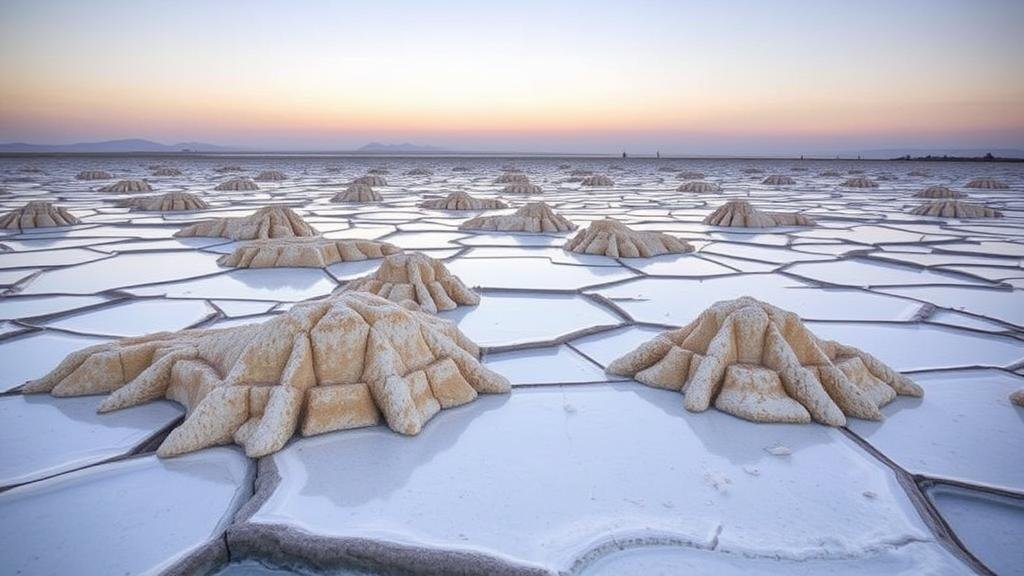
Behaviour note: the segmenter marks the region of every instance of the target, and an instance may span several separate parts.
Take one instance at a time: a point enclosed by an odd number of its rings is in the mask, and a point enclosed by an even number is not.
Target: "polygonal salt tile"
[[[958,284],[990,286],[986,283],[963,275],[861,259],[847,259],[840,261],[796,264],[787,268],[787,273],[827,284],[861,287],[914,285],[926,284],[936,285],[949,284]]]
[[[140,336],[163,331],[176,331],[190,327],[215,315],[215,311],[203,300],[180,300],[146,299],[148,300],[128,301],[88,311],[68,315],[41,323],[40,325],[78,333],[124,337]]]
[[[459,259],[447,264],[449,271],[459,277],[469,287],[533,289],[540,290],[575,290],[585,287],[613,282],[638,276],[635,272],[619,267],[598,266],[594,267],[575,265],[556,264],[545,258],[510,258],[480,259]]]
[[[0,299],[0,319],[13,319],[28,318],[53,314],[98,305],[109,300],[99,296],[6,296]]]
[[[965,287],[925,286],[923,287],[902,287],[880,289],[885,293],[913,298],[945,308],[962,311],[999,320],[1018,326],[1024,327],[1024,291],[1020,290]]]
[[[552,347],[527,349],[488,354],[483,360],[486,367],[509,379],[512,385],[559,384],[602,382],[610,380],[602,368],[596,365],[566,345]]]
[[[214,274],[223,270],[217,265],[217,255],[191,251],[176,251],[170,252],[136,253],[120,255],[95,262],[54,270],[45,271],[28,283],[22,290],[22,294],[92,294],[112,289]]]
[[[657,256],[651,258],[637,259],[630,259],[625,261],[626,265],[647,275],[662,276],[700,277],[735,274],[736,270],[693,253],[680,255],[676,254]]]
[[[337,284],[322,269],[300,268],[279,269],[269,268],[267,269],[239,269],[207,277],[130,289],[125,291],[138,296],[166,296],[170,298],[187,298],[272,300],[293,302],[326,295],[336,288]]]
[[[28,267],[40,267],[65,266],[89,262],[109,257],[110,255],[83,248],[71,248],[67,249],[26,252],[0,252],[0,269]]]
[[[568,344],[605,368],[610,363],[667,330],[666,328],[661,328],[633,325],[600,332],[573,340]]]
[[[214,300],[210,302],[223,312],[227,317],[234,317],[255,315],[267,313],[279,303],[275,301],[224,300]]]
[[[109,339],[67,334],[59,332],[42,330],[0,341],[0,366],[4,367],[0,372],[0,391],[7,391],[23,384],[27,381],[44,375],[54,368],[69,354],[79,349],[108,341]]]
[[[1024,532],[1024,499],[1007,497],[996,494],[943,484],[938,484],[929,488],[926,493],[945,520],[968,549],[995,573],[1003,576],[1024,574],[1024,548],[1021,544],[1021,536]]]
[[[703,247],[701,253],[718,254],[731,257],[780,264],[800,262],[833,260],[833,256],[800,252],[784,248],[743,244],[715,242]]]
[[[454,242],[468,236],[466,234],[462,234],[446,232],[417,232],[413,233],[400,233],[388,236],[386,241],[401,248],[409,250],[429,248],[450,248],[458,245]]]

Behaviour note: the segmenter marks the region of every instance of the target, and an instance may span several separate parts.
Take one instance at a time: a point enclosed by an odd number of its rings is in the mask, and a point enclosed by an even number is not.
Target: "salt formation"
[[[476,217],[466,221],[459,228],[463,230],[481,230],[511,232],[529,232],[533,233],[550,232],[566,232],[575,230],[577,226],[553,210],[543,202],[527,203],[512,214]]]
[[[176,168],[165,167],[157,168],[152,172],[153,176],[160,177],[172,177],[181,176],[182,172]]]
[[[227,166],[222,166],[215,169],[216,172],[221,173],[235,172],[239,172],[244,171],[242,167],[238,165],[225,165]]]
[[[749,202],[742,200],[731,200],[718,208],[704,219],[703,223],[707,225],[729,227],[752,227],[756,228],[782,226],[814,226],[815,222],[811,219],[798,213],[775,212],[763,211],[754,208]]]
[[[260,189],[258,186],[253,180],[243,177],[232,179],[217,185],[214,189],[216,191],[252,191]]]
[[[650,257],[670,253],[683,253],[692,251],[693,247],[683,240],[663,233],[632,230],[624,224],[612,219],[606,218],[602,220],[592,222],[589,226],[567,241],[563,248],[569,251],[580,253],[604,255],[617,258]]]
[[[589,170],[579,169],[571,171],[570,176],[574,177],[578,177],[582,178],[593,174],[593,171]]]
[[[371,240],[353,239],[336,240],[319,237],[311,238],[282,238],[252,241],[241,244],[230,254],[226,254],[217,260],[221,266],[244,268],[290,267],[303,267],[324,268],[336,263],[367,260],[399,253],[401,249],[389,243]]]
[[[382,176],[374,174],[369,174],[359,177],[352,181],[352,184],[364,184],[370,186],[387,186],[387,180]]]
[[[899,395],[922,396],[923,390],[906,377],[859,349],[832,341],[819,339],[807,329],[797,315],[749,297],[717,302],[687,326],[661,334],[610,364],[609,373],[632,377],[649,386],[685,392],[685,409],[695,412],[704,411],[713,403],[716,408],[738,417],[757,422],[807,423],[813,420],[830,426],[844,426],[848,416],[871,420],[882,420],[880,408]]]
[[[367,292],[385,298],[408,308],[434,313],[455,308],[459,305],[477,305],[480,297],[464,285],[460,279],[449,272],[442,262],[421,253],[393,254],[385,258],[379,268],[369,275],[350,281],[344,288],[344,292]]]
[[[476,198],[463,191],[451,192],[447,197],[429,200],[422,202],[419,206],[423,208],[445,210],[483,210],[508,208],[508,205],[501,201],[496,199],[484,199]]]
[[[827,170],[822,172],[818,175],[821,177],[839,177],[840,175],[841,174],[837,171],[833,170]]]
[[[1010,399],[1013,404],[1024,407],[1024,387],[1010,394]]]
[[[503,193],[512,194],[538,194],[542,193],[542,188],[538,185],[526,181],[507,184],[502,191]]]
[[[174,191],[159,196],[137,197],[129,200],[123,204],[135,210],[150,211],[192,211],[205,209],[209,207],[207,203],[196,195],[186,192]]]
[[[262,171],[255,177],[255,181],[262,182],[266,182],[283,181],[287,179],[287,177],[283,172],[275,170],[271,170],[269,171]]]
[[[770,175],[763,179],[762,184],[773,186],[792,185],[796,183],[794,179],[788,176],[782,175]]]
[[[269,206],[260,209],[250,216],[240,217],[219,218],[196,223],[182,229],[175,234],[176,237],[223,237],[235,240],[245,240],[318,236],[317,232],[297,214],[289,208],[281,206]]]
[[[63,208],[44,201],[33,201],[20,208],[11,211],[0,217],[0,229],[21,229],[76,225],[81,221]]]
[[[930,186],[916,193],[913,197],[922,198],[940,199],[947,198],[961,198],[966,197],[966,194],[956,191],[944,186]]]
[[[686,182],[678,186],[676,190],[681,192],[696,193],[710,193],[719,191],[720,187],[716,184],[709,182],[697,180],[695,181]]]
[[[494,182],[497,184],[505,184],[521,182],[529,182],[528,178],[525,174],[517,173],[505,173],[498,177]]]
[[[374,202],[383,200],[381,194],[373,190],[370,185],[359,183],[353,183],[344,191],[337,194],[330,199],[331,202]]]
[[[764,172],[764,170],[759,168],[755,168],[749,167],[751,168],[746,168],[742,169],[742,172],[748,174],[759,174]]]
[[[596,174],[584,178],[581,182],[581,186],[592,187],[609,187],[614,186],[614,182],[608,177],[604,175]]]
[[[686,171],[678,174],[678,178],[682,180],[703,180],[706,176],[704,173],[695,171]]]
[[[917,177],[929,177],[930,175],[929,173],[924,171],[918,170],[914,170],[910,172],[909,171],[908,176]]]
[[[433,171],[427,168],[419,167],[412,169],[405,172],[405,176],[431,176],[434,174]]]
[[[1007,184],[994,178],[980,178],[970,181],[966,186],[967,188],[982,189],[1007,189],[1009,188]]]
[[[846,180],[840,185],[844,187],[861,188],[873,188],[878,187],[878,183],[865,177],[854,177]]]
[[[108,172],[96,170],[87,170],[79,172],[76,176],[76,179],[81,180],[102,180],[111,179],[112,175]]]
[[[911,214],[917,215],[966,219],[969,218],[997,218],[1002,217],[1002,213],[979,204],[972,203],[955,200],[941,200],[926,203],[912,210]]]
[[[370,174],[381,175],[385,175],[390,174],[390,170],[383,168],[376,168],[368,169],[367,173]]]
[[[120,181],[103,187],[98,191],[105,193],[135,193],[152,191],[153,189],[149,183],[144,180],[134,179],[129,179]]]
[[[253,458],[278,452],[298,430],[303,436],[373,425],[383,420],[396,432],[414,436],[438,411],[473,401],[479,393],[508,393],[509,382],[480,363],[478,348],[450,322],[407,309],[370,294],[348,293],[327,299],[300,304],[268,322],[221,329],[200,329],[123,339],[74,352],[49,374],[24,386],[23,392],[69,396],[110,393],[97,410],[108,412],[164,398],[183,404],[187,412],[186,419],[169,434],[156,451],[161,458],[235,441]]]

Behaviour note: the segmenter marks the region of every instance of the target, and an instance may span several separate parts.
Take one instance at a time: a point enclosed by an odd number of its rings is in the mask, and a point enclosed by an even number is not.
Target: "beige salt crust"
[[[216,191],[251,191],[258,190],[259,187],[252,179],[244,177],[237,178],[234,178],[217,185],[214,189]]]
[[[661,334],[609,365],[608,371],[613,374],[632,377],[648,386],[682,391],[685,395],[684,404],[687,410],[700,413],[713,404],[718,409],[738,417],[757,422],[808,423],[813,420],[831,426],[845,426],[847,416],[871,420],[882,420],[880,408],[899,395],[922,397],[924,391],[912,381],[861,350],[832,341],[819,339],[809,331],[797,315],[749,297],[717,302],[687,326]]]
[[[914,197],[920,198],[939,199],[954,199],[967,197],[967,195],[959,191],[953,190],[944,186],[930,186],[914,194]]]
[[[1010,399],[1013,404],[1024,407],[1024,387],[1010,394]]]
[[[774,186],[788,185],[792,185],[796,183],[794,179],[788,176],[782,175],[770,175],[762,180],[762,184]]]
[[[762,211],[755,208],[748,202],[743,200],[730,200],[703,219],[703,223],[707,225],[726,227],[748,227],[753,228],[787,226],[816,226],[815,222],[811,219],[798,213],[776,212]]]
[[[275,238],[306,237],[318,236],[317,231],[303,220],[304,219],[289,208],[281,206],[269,206],[260,209],[252,215],[243,217],[219,218],[196,223],[179,230],[174,236],[179,237],[223,237],[235,240],[249,240]]]
[[[287,177],[283,172],[275,170],[261,171],[255,178],[255,181],[260,182],[268,182],[283,181],[287,179]]]
[[[209,207],[205,201],[192,193],[177,191],[157,196],[137,197],[126,201],[122,204],[135,210],[148,211],[192,211],[205,209]]]
[[[614,182],[607,176],[599,174],[596,174],[585,177],[581,182],[581,186],[592,187],[609,187],[614,186]]]
[[[382,176],[373,173],[357,178],[350,183],[353,184],[363,184],[369,186],[388,186],[386,179]]]
[[[506,185],[502,190],[503,193],[510,194],[538,194],[542,193],[542,188],[538,185],[528,182],[517,182]]]
[[[111,174],[105,171],[93,170],[80,171],[76,176],[76,179],[81,180],[105,180],[114,178]]]
[[[549,206],[542,202],[535,202],[526,204],[511,214],[487,216],[480,216],[466,221],[458,227],[463,230],[479,230],[513,232],[529,232],[533,233],[550,232],[566,232],[574,230],[578,227],[562,216],[558,214]]]
[[[453,309],[460,305],[477,305],[480,299],[478,295],[463,284],[461,280],[449,272],[442,262],[421,253],[405,253],[386,256],[377,270],[366,276],[352,280],[343,288],[345,292],[368,292],[413,309],[434,313],[440,311]]]
[[[910,213],[916,215],[955,218],[997,218],[1002,217],[1002,213],[996,210],[988,208],[982,205],[956,200],[941,200],[926,203],[913,209]]]
[[[656,232],[636,231],[615,220],[606,218],[592,223],[567,241],[563,248],[572,252],[603,255],[618,258],[650,257],[671,253],[684,253],[692,251],[693,247],[683,240],[667,234]]]
[[[505,184],[516,183],[521,182],[528,183],[529,181],[528,177],[524,174],[520,173],[505,173],[494,180],[495,184]]]
[[[716,184],[704,181],[697,180],[693,181],[685,182],[679,185],[676,190],[680,192],[695,193],[710,193],[719,191],[720,187]]]
[[[149,183],[144,180],[134,179],[122,180],[115,183],[100,188],[99,191],[105,193],[132,193],[153,191],[153,189]]]
[[[167,177],[182,176],[182,171],[176,168],[166,167],[161,167],[153,170],[152,175],[158,177]]]
[[[299,304],[267,322],[222,329],[200,329],[117,340],[72,353],[48,375],[24,385],[23,392],[69,396],[110,393],[97,410],[107,412],[165,398],[182,404],[188,412],[184,421],[173,429],[157,450],[159,456],[168,457],[232,442],[243,446],[248,457],[260,457],[279,451],[298,430],[303,436],[378,424],[382,418],[395,432],[414,436],[439,410],[471,402],[480,393],[506,393],[510,383],[481,364],[478,348],[449,321],[407,309],[371,294],[347,293],[324,300]]]
[[[282,238],[252,241],[241,244],[230,254],[225,254],[218,259],[218,263],[223,266],[245,268],[288,267],[303,267],[324,268],[336,263],[367,260],[400,253],[401,249],[389,243],[372,240],[352,239],[339,240],[314,237],[312,238]]]
[[[978,178],[969,182],[966,186],[967,188],[980,189],[1007,189],[1010,187],[1005,183],[993,178]]]
[[[22,229],[46,227],[66,226],[79,224],[80,220],[63,208],[44,201],[33,201],[20,208],[10,211],[0,217],[0,229]]]
[[[337,194],[330,199],[331,202],[360,203],[381,201],[383,199],[380,193],[373,190],[371,186],[361,183],[353,183],[346,188],[346,190]]]
[[[451,192],[448,196],[441,198],[433,199],[422,202],[419,206],[423,208],[443,210],[483,210],[508,208],[508,204],[496,199],[486,199],[476,198],[463,191]]]
[[[841,185],[842,187],[863,188],[874,188],[878,187],[878,183],[865,177],[858,177],[845,180]]]

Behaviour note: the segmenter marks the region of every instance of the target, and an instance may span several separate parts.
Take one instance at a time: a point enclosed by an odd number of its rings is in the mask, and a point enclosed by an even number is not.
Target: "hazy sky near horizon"
[[[190,140],[273,149],[350,149],[371,141],[431,144],[452,149],[557,152],[661,151],[694,154],[807,153],[894,147],[1024,147],[1024,0],[907,0],[571,1],[396,1],[0,0],[0,140],[57,143],[139,137],[171,143]]]

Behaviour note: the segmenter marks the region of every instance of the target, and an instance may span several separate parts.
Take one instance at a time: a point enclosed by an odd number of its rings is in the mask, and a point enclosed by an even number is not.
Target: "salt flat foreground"
[[[1013,164],[702,160],[237,157],[0,159],[0,213],[43,199],[66,208],[79,225],[0,231],[0,454],[0,572],[29,574],[278,573],[256,561],[307,571],[569,574],[786,573],[1024,574],[1024,461],[1020,456],[1024,411],[1008,398],[1024,384],[1024,169]],[[323,297],[379,267],[380,259],[335,263],[323,268],[227,268],[216,262],[239,244],[227,238],[173,236],[186,225],[216,217],[242,217],[268,205],[288,206],[328,239],[373,239],[432,256],[481,295],[479,304],[438,312],[484,349],[484,365],[512,381],[512,394],[488,395],[438,414],[414,437],[378,426],[294,439],[275,454],[251,461],[237,446],[211,448],[174,458],[158,459],[153,450],[184,417],[181,406],[164,400],[97,415],[102,396],[63,398],[18,393],[23,382],[45,375],[74,350],[115,339],[195,327],[226,327],[268,320],[304,300]],[[718,411],[687,412],[679,392],[655,389],[604,371],[611,362],[662,331],[687,324],[713,303],[746,295],[795,312],[817,336],[858,347],[912,378],[925,392],[923,399],[901,396],[883,408],[884,421],[849,419],[847,426],[751,423]],[[562,250],[574,232],[520,233],[458,229],[469,218],[505,214],[540,199],[579,228],[608,216],[637,230],[667,233],[688,241],[694,252],[619,259]],[[743,199],[767,211],[803,214],[817,222],[814,227],[719,228],[700,222],[729,199]],[[910,214],[927,200],[913,194],[937,184],[968,195],[963,200],[1001,211],[1004,217],[966,220]],[[154,212],[120,207],[127,199],[190,191],[209,206],[186,212]],[[507,209],[452,211],[418,206],[456,191],[505,202]],[[348,197],[365,202],[330,202],[373,169],[379,169]],[[965,188],[981,176],[1007,183],[1008,189]],[[152,192],[134,184],[99,191],[118,180],[146,178]],[[707,180],[708,185],[676,191],[684,180]],[[86,171],[107,171],[101,180],[75,179]],[[848,179],[867,179],[878,187],[850,188]],[[220,186],[238,176],[255,181]]]

